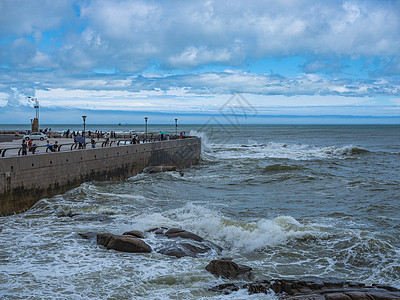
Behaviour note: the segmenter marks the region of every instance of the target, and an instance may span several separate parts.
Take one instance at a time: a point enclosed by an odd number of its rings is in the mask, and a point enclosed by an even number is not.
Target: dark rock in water
[[[188,255],[188,252],[183,249],[178,247],[179,246],[173,245],[175,246],[167,247],[163,247],[159,249],[156,250],[156,252],[164,255],[170,256],[174,256],[178,258],[185,257],[183,256],[188,256],[195,257],[195,255]]]
[[[71,218],[76,221],[82,221],[99,222],[109,222],[113,221],[113,218],[107,215],[97,214],[75,214],[77,215],[73,215]]]
[[[195,257],[199,254],[207,253],[207,252],[211,251],[211,248],[203,244],[198,243],[194,244],[181,242],[169,242],[156,249],[156,252],[166,255],[170,256],[174,256],[178,258],[180,258],[186,256]]]
[[[223,284],[210,288],[211,291],[218,292],[225,294],[229,294],[240,289],[239,285],[232,283],[226,283],[228,284]]]
[[[205,254],[211,251],[214,251],[218,253],[222,252],[222,248],[216,245],[209,241],[205,240],[201,237],[195,234],[179,228],[173,228],[169,229],[164,227],[151,229],[149,232],[154,232],[159,239],[162,241],[163,238],[169,238],[165,242],[161,242],[160,245],[154,250],[157,252],[166,255],[178,257],[178,258],[186,256],[196,257],[201,254]],[[187,240],[182,242],[182,239]],[[175,241],[168,241],[173,240]]]
[[[164,234],[168,229],[169,228],[161,227],[156,227],[158,228],[154,228],[146,231],[149,232],[154,232],[156,234]]]
[[[152,250],[148,244],[141,240],[132,236],[125,235],[115,235],[107,233],[105,234],[97,234],[97,243],[104,246],[108,249],[113,249],[119,251],[125,252],[142,253],[150,253]]]
[[[108,244],[110,240],[114,235],[110,233],[107,233],[103,234],[98,234],[97,237],[97,243],[100,245],[107,247]]]
[[[177,228],[172,228],[170,229],[164,233],[168,238],[174,238],[178,237],[188,239],[192,239],[199,242],[203,242],[205,240],[199,236],[193,233]]]
[[[125,235],[127,235],[132,236],[143,239],[144,237],[143,232],[135,230],[131,230],[133,231],[129,231],[122,234]]]
[[[234,284],[227,284],[219,285],[209,290],[218,291],[225,294],[230,293],[239,289],[247,289],[250,294],[261,293],[268,294],[271,290],[281,299],[293,300],[297,299],[332,300],[389,300],[400,299],[400,290],[393,287],[383,285],[367,286],[365,284],[348,282],[344,280],[336,278],[324,278],[311,276],[298,279],[278,279],[259,281],[242,285]]]
[[[151,173],[156,173],[172,171],[177,171],[177,168],[174,166],[150,166],[145,168],[144,168],[143,172],[146,173],[153,174]]]
[[[218,260],[213,260],[206,266],[206,270],[218,277],[236,279],[240,277],[248,279],[251,279],[252,275],[252,268],[244,265],[239,265],[231,260],[227,259],[220,259]]]
[[[89,232],[85,233],[78,233],[82,238],[90,240],[93,240],[97,238],[97,233],[93,232]]]

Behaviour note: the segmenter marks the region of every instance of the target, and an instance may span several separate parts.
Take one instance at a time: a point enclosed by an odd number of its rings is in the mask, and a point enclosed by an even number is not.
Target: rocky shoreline
[[[275,295],[280,299],[296,300],[294,299],[327,300],[389,300],[400,299],[400,290],[393,287],[379,284],[368,286],[362,283],[351,282],[337,278],[323,278],[314,276],[289,279],[277,279],[253,281],[252,267],[237,264],[229,258],[221,258],[210,262],[204,269],[215,276],[227,279],[242,280],[244,283],[225,283],[213,287],[209,290],[221,294],[229,294],[244,289],[250,295],[258,293]],[[193,257],[204,256],[210,254],[222,254],[223,248],[193,233],[180,228],[172,228],[158,227],[149,230],[145,233],[137,230],[132,230],[119,235],[108,233],[96,233],[92,232],[79,234],[86,239],[96,240],[98,244],[106,248],[124,252],[139,253],[149,253],[153,251],[161,254],[178,258],[188,256]],[[146,241],[145,234],[154,234],[159,242],[153,249]]]

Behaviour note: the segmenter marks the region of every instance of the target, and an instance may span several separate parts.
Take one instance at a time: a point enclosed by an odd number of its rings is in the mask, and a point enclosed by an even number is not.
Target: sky
[[[365,123],[400,124],[400,0],[365,0],[359,1],[341,0],[267,0],[261,1],[217,0],[213,1],[189,0],[151,1],[121,0],[0,0],[0,124],[28,124],[35,115],[34,103],[27,97],[37,97],[40,108],[40,123],[81,123],[83,115],[87,115],[86,123],[142,123],[145,116],[153,123],[172,123],[175,118],[187,123],[203,123],[212,120],[222,123],[237,122],[251,124],[274,123]]]

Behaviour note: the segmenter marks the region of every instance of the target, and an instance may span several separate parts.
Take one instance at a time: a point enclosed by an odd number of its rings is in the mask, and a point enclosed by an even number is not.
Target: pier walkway
[[[27,152],[27,155],[33,155],[47,153],[51,153],[50,149],[46,146],[48,140],[53,146],[57,141],[58,149],[54,152],[66,152],[79,150],[78,143],[74,143],[73,138],[49,138],[42,141],[38,140],[34,140],[33,143],[37,146],[34,152],[30,151]],[[9,157],[22,155],[22,147],[21,147],[23,139],[19,138],[11,141],[2,142],[0,139],[0,158],[5,157]],[[131,139],[126,139],[116,138],[110,139],[107,144],[105,138],[96,138],[95,141],[96,141],[95,148],[114,147],[114,146],[131,145]],[[87,138],[85,148],[86,149],[93,148],[90,142],[90,138]],[[156,138],[153,138],[143,143],[159,142],[160,140]]]

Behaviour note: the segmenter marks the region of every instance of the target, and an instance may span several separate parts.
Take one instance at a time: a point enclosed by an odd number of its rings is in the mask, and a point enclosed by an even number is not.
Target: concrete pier
[[[128,178],[142,172],[145,167],[159,165],[172,165],[183,168],[197,163],[200,158],[201,150],[201,139],[194,137],[178,140],[172,140],[157,142],[90,149],[75,151],[47,153],[23,156],[4,157],[0,159],[0,215],[8,215],[25,211],[40,199],[56,195],[78,186],[84,182],[95,180],[116,180]]]

